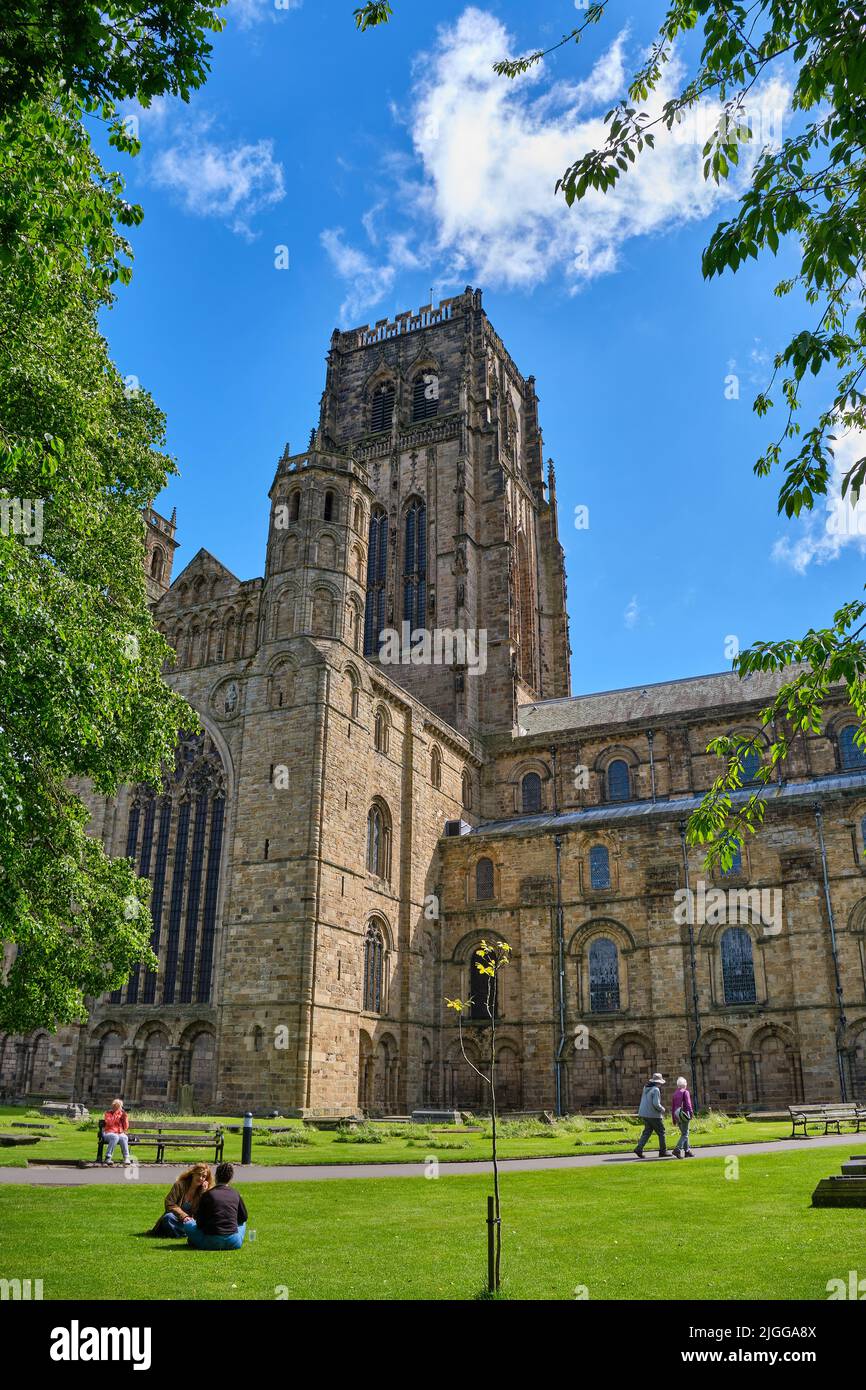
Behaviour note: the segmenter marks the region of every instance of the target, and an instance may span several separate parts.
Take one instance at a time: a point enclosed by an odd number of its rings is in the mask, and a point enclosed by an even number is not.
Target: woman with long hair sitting
[[[180,1174],[165,1197],[165,1211],[150,1234],[163,1237],[188,1237],[196,1228],[196,1215],[201,1199],[214,1185],[214,1178],[209,1164],[199,1162]]]

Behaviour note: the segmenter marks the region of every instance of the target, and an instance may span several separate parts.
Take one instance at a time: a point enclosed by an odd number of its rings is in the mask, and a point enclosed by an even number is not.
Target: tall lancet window
[[[422,499],[416,498],[409,505],[406,512],[403,575],[403,620],[408,621],[413,629],[424,627],[426,610],[426,574],[427,554],[426,531],[426,505]]]
[[[364,635],[364,654],[368,656],[377,655],[379,650],[380,634],[385,625],[385,592],[387,569],[388,524],[386,512],[379,509],[372,513],[369,529],[367,575],[367,590]]]
[[[518,653],[519,672],[523,680],[531,686],[535,686],[534,598],[529,558],[525,537],[522,533],[518,536],[517,547],[517,611],[519,644]]]

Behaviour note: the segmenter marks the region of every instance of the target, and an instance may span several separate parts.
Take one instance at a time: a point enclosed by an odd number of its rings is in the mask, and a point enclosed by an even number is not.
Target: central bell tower
[[[418,310],[332,336],[318,426],[306,454],[282,459],[277,479],[304,478],[302,508],[324,527],[330,474],[352,485],[339,488],[341,515],[331,517],[340,564],[341,616],[334,622],[364,656],[462,733],[484,734],[514,727],[518,703],[570,694],[569,657],[563,553],[558,538],[553,464],[545,486],[542,441],[534,379],[523,377],[487,318],[479,289]],[[321,569],[320,554],[309,548],[277,552],[279,531],[272,526],[268,570],[305,567],[300,587],[312,584],[310,567]],[[322,630],[312,619],[312,600],[307,594],[301,630]]]

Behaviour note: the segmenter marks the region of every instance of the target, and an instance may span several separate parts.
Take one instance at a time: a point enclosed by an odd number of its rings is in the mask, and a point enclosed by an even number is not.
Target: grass
[[[253,1160],[260,1165],[418,1162],[423,1158],[422,1149],[441,1154],[441,1163],[490,1159],[489,1121],[480,1119],[484,1132],[479,1134],[411,1124],[381,1124],[360,1126],[356,1131],[318,1131],[287,1120],[255,1121]],[[551,1157],[632,1150],[642,1123],[629,1117],[618,1118],[574,1116],[552,1125],[533,1120],[504,1120],[500,1126],[502,1158]],[[98,1115],[85,1123],[55,1119],[41,1143],[23,1148],[0,1148],[0,1165],[26,1167],[28,1157],[95,1159]],[[692,1128],[692,1145],[750,1143],[790,1137],[790,1123],[778,1121],[751,1122],[712,1113],[698,1118]],[[9,1122],[30,1119],[45,1122],[37,1112],[14,1107],[0,1107],[0,1132],[16,1133]],[[225,1156],[230,1161],[240,1161],[241,1135],[226,1135]],[[204,1146],[200,1154],[191,1149],[168,1150],[169,1158],[178,1162],[208,1156]],[[169,1116],[174,1123],[186,1119],[199,1123],[211,1119],[238,1126],[239,1117]],[[143,1163],[153,1157],[153,1149],[141,1149]],[[270,1134],[274,1127],[287,1128],[287,1135]],[[137,1112],[135,1119],[147,1119],[149,1112]],[[670,1142],[677,1132],[668,1125]]]
[[[0,1186],[1,1278],[43,1278],[45,1299],[476,1299],[483,1284],[486,1265],[484,1218],[490,1179],[449,1169],[436,1180],[393,1178],[241,1185],[256,1238],[236,1254],[188,1251],[185,1243],[136,1238],[157,1216],[160,1192],[134,1182],[111,1187],[41,1188]],[[503,1180],[503,1292],[506,1298],[572,1300],[585,1288],[590,1299],[823,1300],[829,1280],[864,1268],[862,1210],[811,1209],[809,1196],[820,1178],[838,1170],[844,1152],[804,1148],[791,1154],[753,1153],[740,1158],[738,1179],[727,1179],[725,1159],[612,1164],[590,1169],[507,1174]]]

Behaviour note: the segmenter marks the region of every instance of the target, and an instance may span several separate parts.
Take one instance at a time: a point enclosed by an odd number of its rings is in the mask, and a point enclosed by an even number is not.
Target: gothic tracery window
[[[368,545],[367,584],[364,635],[364,655],[373,656],[378,654],[381,632],[385,625],[385,591],[387,572],[388,527],[387,516],[383,509],[378,509],[371,515]]]
[[[367,927],[364,946],[363,1003],[364,1011],[379,1013],[385,1011],[385,945],[384,934],[380,925],[373,920]]]
[[[374,803],[368,814],[367,829],[367,867],[370,872],[385,880],[390,878],[391,830],[390,817],[383,803]]]
[[[126,986],[125,1003],[209,1003],[211,993],[225,813],[225,776],[220,754],[207,733],[183,735],[177,745],[174,772],[166,776],[161,789],[144,786],[134,790],[128,822],[127,855],[135,860],[140,875],[150,878],[152,886],[150,908],[152,921],[151,948],[161,963],[158,974],[135,967]],[[112,996],[113,1002],[121,1002],[122,991]]]
[[[370,428],[372,432],[380,432],[391,428],[395,397],[394,382],[388,381],[382,383],[375,388],[372,396],[371,405]]]
[[[413,629],[424,627],[426,622],[426,572],[427,568],[426,505],[422,499],[416,497],[407,507],[405,519],[405,532],[403,562],[403,620],[408,621]]]
[[[439,401],[439,377],[432,368],[427,368],[417,375],[413,384],[413,421],[422,421],[437,414]]]
[[[723,934],[721,940],[721,954],[724,998],[726,1004],[744,1004],[755,1003],[757,998],[752,941],[749,932],[742,927],[730,927]]]
[[[620,1006],[620,993],[618,955],[615,942],[608,938],[600,937],[591,943],[589,954],[590,1012],[615,1012]]]

